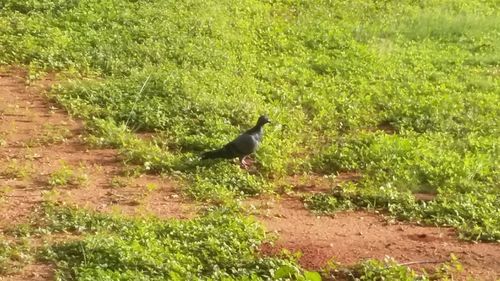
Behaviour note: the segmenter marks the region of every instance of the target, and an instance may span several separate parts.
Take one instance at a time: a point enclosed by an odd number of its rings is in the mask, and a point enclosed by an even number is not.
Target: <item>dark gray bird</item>
[[[252,128],[246,131],[237,137],[237,138],[223,146],[222,148],[216,150],[204,152],[201,156],[201,159],[214,159],[219,158],[230,159],[238,157],[242,167],[246,167],[245,158],[256,151],[263,136],[263,126],[268,123],[271,123],[267,116],[262,115],[259,118],[256,125]]]

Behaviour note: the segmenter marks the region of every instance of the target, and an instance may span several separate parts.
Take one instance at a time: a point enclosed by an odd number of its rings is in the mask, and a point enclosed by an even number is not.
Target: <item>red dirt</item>
[[[0,227],[5,221],[9,224],[22,218],[29,214],[32,207],[44,200],[44,196],[77,204],[99,210],[110,210],[133,214],[150,211],[155,212],[164,217],[184,218],[193,215],[194,205],[186,202],[178,195],[178,191],[173,181],[156,176],[122,177],[124,167],[116,150],[110,149],[91,149],[83,143],[81,136],[84,127],[81,122],[73,120],[62,110],[56,108],[54,104],[50,103],[39,93],[54,81],[50,78],[43,80],[32,86],[25,86],[22,71],[13,71],[0,76],[0,133],[6,143],[0,147],[0,169],[5,170],[12,162],[19,166],[27,166],[28,177],[23,179],[0,175],[0,186],[9,188],[6,202],[0,206],[4,210],[0,215]],[[81,186],[50,187],[48,181],[51,174],[64,164],[88,178]],[[55,133],[69,131],[64,140],[54,143],[40,143],[48,133],[47,125],[60,129]],[[112,182],[117,179],[124,181],[126,186],[113,186]],[[153,191],[147,191],[146,185],[155,186]],[[52,194],[46,193],[52,189]]]
[[[33,263],[26,266],[19,272],[14,275],[4,277],[0,277],[0,280],[7,281],[26,281],[28,280],[33,281],[37,281],[54,280],[55,278],[54,270],[52,266],[48,264],[38,263]]]
[[[287,184],[292,186],[294,192],[301,192],[314,193],[327,192],[331,190],[331,188],[341,184],[342,183],[350,181],[350,182],[357,181],[361,179],[361,174],[354,172],[343,172],[336,176],[326,176],[312,173],[303,175],[295,175],[287,178],[286,181]]]
[[[0,233],[20,223],[26,222],[36,207],[46,200],[62,201],[106,212],[116,212],[134,215],[153,214],[170,218],[186,218],[194,216],[197,208],[195,204],[187,202],[179,195],[178,189],[172,180],[155,176],[124,176],[124,170],[131,167],[125,167],[116,151],[112,149],[92,149],[85,145],[82,139],[83,124],[70,118],[66,113],[47,100],[42,94],[54,81],[54,74],[32,85],[26,85],[24,71],[12,69],[0,75]],[[51,187],[48,182],[50,175],[64,164],[88,179],[77,186],[63,186]],[[5,280],[53,280],[52,265],[34,263],[28,265],[21,271]],[[124,184],[112,184],[121,180]]]
[[[456,232],[452,228],[434,227],[427,227],[395,222],[390,224],[381,215],[365,212],[345,212],[339,213],[334,216],[317,216],[308,211],[297,198],[287,197],[280,200],[269,198],[253,199],[246,203],[256,207],[256,215],[259,221],[263,222],[269,232],[274,232],[279,237],[274,246],[266,245],[263,249],[264,253],[273,254],[279,253],[281,249],[303,252],[299,262],[307,269],[319,269],[326,265],[328,261],[332,260],[341,264],[350,265],[369,258],[383,259],[386,255],[392,257],[401,263],[417,261],[439,261],[449,259],[452,253],[458,257],[464,268],[466,274],[486,280],[497,280],[500,276],[500,245],[491,243],[471,243],[458,240]]]

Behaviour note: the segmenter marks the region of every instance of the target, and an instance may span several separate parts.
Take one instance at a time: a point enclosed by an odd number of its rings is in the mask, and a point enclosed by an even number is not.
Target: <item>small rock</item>
[[[427,234],[423,233],[422,234],[418,234],[417,236],[418,238],[422,238],[422,239],[427,237]]]
[[[130,206],[137,206],[141,204],[139,201],[135,200],[131,200],[129,203]]]

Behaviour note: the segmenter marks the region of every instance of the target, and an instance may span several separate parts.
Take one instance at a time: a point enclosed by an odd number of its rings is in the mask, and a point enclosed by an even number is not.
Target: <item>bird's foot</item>
[[[243,169],[248,169],[248,165],[245,160],[245,158],[242,158],[240,161],[240,167]]]

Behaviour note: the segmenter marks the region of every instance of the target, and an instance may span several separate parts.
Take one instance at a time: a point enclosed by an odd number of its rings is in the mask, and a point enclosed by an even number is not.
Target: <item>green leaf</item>
[[[281,278],[289,277],[296,273],[296,269],[293,267],[289,265],[284,265],[279,268],[276,271],[274,275],[274,278],[278,279]]]
[[[320,281],[322,280],[321,276],[318,272],[310,271],[305,271],[304,274],[305,280],[312,281]]]

